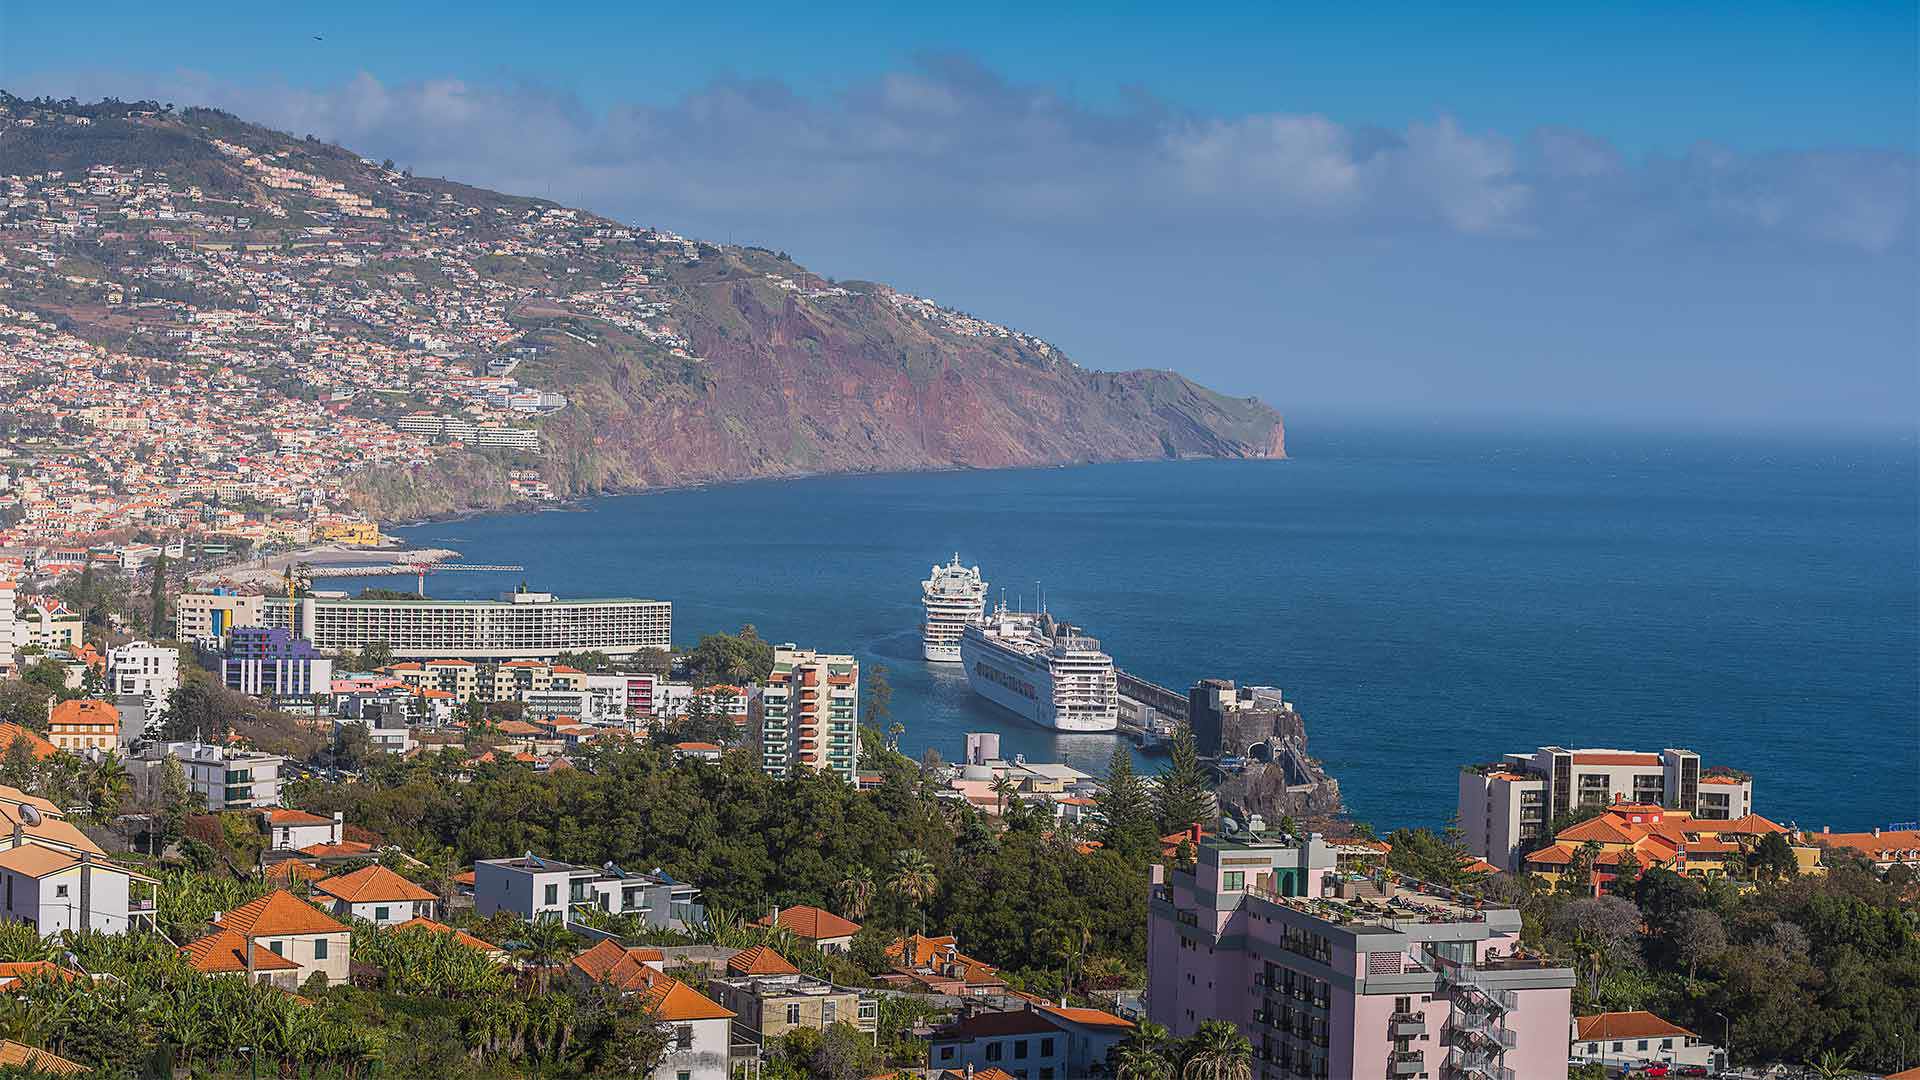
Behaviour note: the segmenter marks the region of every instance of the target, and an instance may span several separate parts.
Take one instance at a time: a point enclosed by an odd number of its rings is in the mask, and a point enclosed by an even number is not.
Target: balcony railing
[[[1423,1051],[1399,1051],[1389,1055],[1389,1074],[1395,1077],[1416,1075],[1425,1071],[1425,1059]]]

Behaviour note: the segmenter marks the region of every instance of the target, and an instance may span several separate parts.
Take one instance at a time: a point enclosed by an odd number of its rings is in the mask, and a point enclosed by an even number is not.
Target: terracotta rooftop
[[[729,974],[752,976],[798,974],[798,969],[771,947],[764,945],[756,945],[736,953],[726,962]]]
[[[206,974],[216,974],[244,972],[248,967],[241,951],[247,942],[243,934],[222,928],[182,947],[182,952],[196,971]],[[256,942],[252,945],[253,967],[256,972],[297,970],[300,966]]]
[[[308,903],[283,890],[277,890],[226,913],[215,924],[222,928],[257,937],[348,932],[348,928]]]
[[[384,866],[374,865],[343,875],[327,878],[314,884],[316,890],[350,903],[426,901],[431,902],[438,899],[434,894]]]
[[[775,921],[779,927],[786,929],[798,937],[810,940],[834,939],[853,936],[862,928],[859,924],[818,907],[801,905],[778,910]],[[770,926],[768,917],[763,917],[754,924],[760,926]]]
[[[1577,1040],[1630,1039],[1676,1037],[1695,1037],[1694,1033],[1671,1023],[1647,1011],[1605,1012],[1576,1018]]]

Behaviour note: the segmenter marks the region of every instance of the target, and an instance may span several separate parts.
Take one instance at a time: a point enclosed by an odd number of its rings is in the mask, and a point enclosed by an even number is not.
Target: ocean
[[[1003,752],[1103,772],[1113,736],[1048,734],[971,696],[959,667],[919,659],[918,583],[956,551],[1013,604],[1046,607],[1098,636],[1123,668],[1176,689],[1207,675],[1281,687],[1306,718],[1312,750],[1339,780],[1352,812],[1383,827],[1445,824],[1454,812],[1458,767],[1549,744],[1644,749],[1678,746],[1755,774],[1758,809],[1777,821],[1850,829],[1920,818],[1920,513],[1912,442],[1548,429],[1496,433],[1380,427],[1294,425],[1289,460],[1150,462],[1020,470],[868,475],[761,482],[598,499],[576,509],[475,517],[396,529],[408,543],[456,548],[467,562],[525,565],[525,575],[430,575],[429,596],[492,596],[519,583],[568,597],[637,596],[672,600],[676,642],[752,623],[766,639],[852,654],[887,668],[905,751],[959,757],[965,731],[1001,731]],[[390,577],[327,586],[403,585]]]

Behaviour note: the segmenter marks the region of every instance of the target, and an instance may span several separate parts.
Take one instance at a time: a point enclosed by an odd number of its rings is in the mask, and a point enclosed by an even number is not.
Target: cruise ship
[[[978,567],[962,567],[957,552],[946,566],[934,565],[928,579],[922,583],[924,616],[923,631],[923,656],[928,661],[954,663],[961,662],[960,643],[966,625],[982,618],[987,587]]]
[[[1118,726],[1118,686],[1112,658],[1101,650],[1100,642],[1046,614],[1012,613],[1000,604],[990,615],[967,625],[961,638],[960,653],[972,691],[1048,730],[1071,732],[1112,732]]]

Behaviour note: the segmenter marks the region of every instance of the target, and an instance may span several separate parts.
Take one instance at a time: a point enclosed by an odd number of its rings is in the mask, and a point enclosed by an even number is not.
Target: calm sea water
[[[1912,443],[1750,439],[1597,431],[1498,435],[1310,427],[1291,432],[1289,462],[1159,462],[1035,470],[825,478],[601,499],[580,510],[465,519],[399,530],[411,542],[455,547],[471,562],[524,564],[529,585],[568,596],[650,596],[674,601],[676,641],[752,622],[766,638],[851,653],[888,667],[906,750],[958,756],[964,731],[1001,730],[1004,752],[1103,770],[1111,736],[1052,736],[971,697],[957,666],[925,665],[918,655],[918,582],[956,550],[1012,602],[1045,593],[1049,609],[1098,635],[1124,668],[1178,689],[1205,675],[1282,686],[1306,716],[1313,750],[1339,779],[1355,813],[1381,824],[1444,823],[1453,813],[1458,765],[1547,744],[1655,749],[1679,745],[1755,773],[1760,810],[1777,819],[1852,827],[1920,818],[1920,508]],[[485,596],[512,587],[515,578],[445,573],[427,581],[431,596]]]

